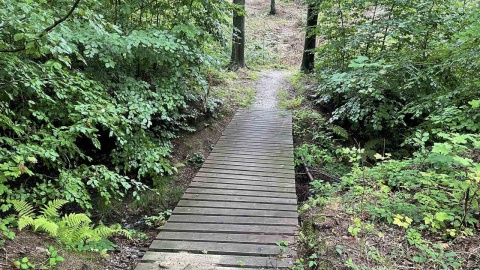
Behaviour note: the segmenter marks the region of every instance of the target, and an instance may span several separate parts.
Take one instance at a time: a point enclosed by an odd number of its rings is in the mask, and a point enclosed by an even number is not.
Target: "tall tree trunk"
[[[307,14],[307,26],[306,31],[304,48],[302,62],[301,67],[301,71],[307,73],[312,72],[314,68],[314,60],[316,44],[316,35],[313,31],[317,25],[318,21],[318,14],[316,10],[314,4],[309,4]]]
[[[270,15],[274,15],[276,14],[275,1],[276,0],[271,0],[271,8],[269,13]]]
[[[232,45],[231,64],[230,62],[231,67],[235,69],[237,68],[241,68],[245,67],[245,59],[244,55],[245,47],[245,18],[243,14],[238,14],[240,13],[234,10],[233,19],[233,32]],[[244,13],[245,9],[245,0],[234,0],[233,3],[241,7]]]

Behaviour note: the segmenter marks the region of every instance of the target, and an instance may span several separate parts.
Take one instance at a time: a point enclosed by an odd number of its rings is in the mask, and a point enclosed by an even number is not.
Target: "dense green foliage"
[[[216,106],[209,100],[207,72],[218,64],[217,53],[211,48],[224,41],[224,28],[229,8],[228,3],[213,1],[105,1],[99,0],[77,1],[3,1],[0,5],[0,156],[0,200],[3,212],[11,208],[10,199],[26,200],[38,207],[53,199],[63,199],[75,203],[85,211],[92,209],[92,197],[101,197],[104,203],[133,191],[133,195],[138,197],[138,191],[147,188],[143,185],[175,170],[169,162],[172,146],[170,141],[178,130],[193,130],[188,126],[192,120]]]
[[[297,113],[298,119],[308,119],[315,126],[297,124],[304,145],[297,148],[296,154],[315,167],[327,172],[331,168],[350,167],[351,171],[335,169],[341,177],[340,183],[328,183],[319,179],[311,183],[311,196],[302,209],[321,208],[337,198],[352,217],[348,235],[367,241],[382,238],[382,229],[394,230],[400,234],[391,245],[374,245],[360,250],[366,255],[361,259],[344,257],[344,265],[353,269],[396,268],[405,261],[416,268],[467,268],[478,263],[478,255],[465,256],[463,251],[441,243],[450,243],[471,237],[478,237],[480,216],[480,138],[477,134],[480,130],[480,81],[478,75],[480,68],[479,48],[480,18],[479,4],[471,1],[434,1],[418,0],[412,1],[383,0],[379,1],[313,1],[319,13],[319,24],[316,31],[322,42],[316,51],[317,57],[313,103],[329,117],[324,123],[319,115]],[[317,266],[322,248],[307,224],[299,239],[308,247],[306,257],[299,261],[299,268]],[[341,126],[348,131],[351,142],[333,140],[331,129],[332,124]],[[403,249],[409,251],[390,256],[384,248]]]
[[[384,0],[380,1],[318,1],[317,8],[320,12],[318,33],[324,42],[317,50],[317,71],[321,83],[316,91],[316,102],[332,113],[331,121],[339,122],[369,139],[379,136],[388,136],[390,141],[399,142],[405,138],[398,134],[409,132],[408,127],[434,128],[449,129],[454,132],[478,132],[480,128],[480,113],[478,109],[479,79],[476,75],[480,70],[480,59],[478,53],[480,26],[478,22],[480,17],[478,3],[470,1],[431,1],[421,0],[411,1]]]

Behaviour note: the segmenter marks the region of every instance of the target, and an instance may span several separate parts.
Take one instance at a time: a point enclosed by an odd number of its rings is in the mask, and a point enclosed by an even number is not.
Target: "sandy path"
[[[253,109],[273,109],[278,107],[278,94],[279,90],[284,89],[288,86],[289,80],[289,74],[287,71],[277,70],[272,70],[270,71],[265,71],[261,73],[261,77],[258,81],[256,85],[256,90],[257,94],[256,99],[253,105]]]

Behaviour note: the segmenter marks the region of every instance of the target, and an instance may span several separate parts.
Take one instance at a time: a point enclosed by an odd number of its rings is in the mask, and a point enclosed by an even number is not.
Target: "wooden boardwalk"
[[[137,266],[136,270],[171,269],[219,269],[285,269],[292,265],[294,252],[290,248],[278,247],[277,242],[286,241],[293,246],[298,223],[293,157],[292,120],[290,112],[274,110],[266,111],[256,110],[238,111],[174,210],[172,215]]]

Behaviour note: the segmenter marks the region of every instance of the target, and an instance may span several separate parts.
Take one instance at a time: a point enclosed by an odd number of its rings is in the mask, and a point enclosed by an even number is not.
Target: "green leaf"
[[[18,41],[24,39],[24,34],[22,33],[18,33],[16,34],[15,34],[13,38],[14,38],[14,41]]]
[[[437,212],[435,215],[435,219],[441,222],[446,221],[444,220],[449,220],[450,218],[448,214],[443,212]]]

